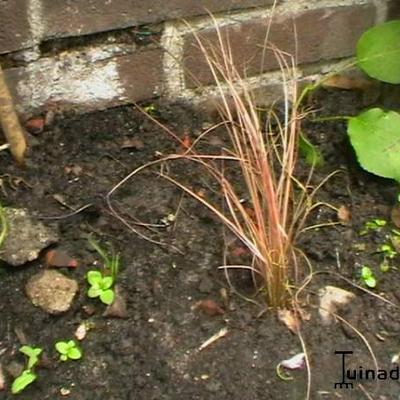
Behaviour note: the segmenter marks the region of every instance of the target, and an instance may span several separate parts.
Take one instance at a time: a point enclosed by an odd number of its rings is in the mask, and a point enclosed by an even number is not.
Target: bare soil
[[[135,168],[158,157],[179,151],[179,147],[164,131],[132,107],[127,106],[90,114],[57,116],[55,123],[33,138],[28,167],[22,170],[15,167],[8,153],[0,151],[0,169],[5,190],[0,196],[2,206],[26,207],[36,217],[64,216],[72,212],[53,199],[55,194],[61,195],[66,204],[77,209],[88,204],[92,205],[76,215],[59,219],[44,219],[45,224],[57,224],[61,237],[60,246],[79,260],[79,268],[61,271],[79,282],[80,292],[69,312],[59,316],[52,316],[33,306],[24,294],[24,286],[29,277],[45,267],[43,258],[22,267],[3,266],[0,271],[0,361],[4,370],[15,362],[23,363],[23,356],[18,353],[22,332],[30,344],[44,347],[45,359],[37,370],[39,379],[19,395],[20,399],[38,400],[63,398],[61,388],[71,391],[64,397],[76,400],[108,399],[165,400],[221,400],[302,399],[306,398],[307,370],[291,372],[292,380],[284,381],[277,376],[276,368],[279,362],[303,351],[299,338],[288,331],[272,312],[263,312],[261,297],[254,297],[252,282],[246,271],[230,272],[231,283],[247,298],[253,297],[262,305],[257,305],[236,294],[231,294],[227,305],[221,296],[221,289],[231,292],[223,271],[216,268],[222,264],[224,242],[222,225],[203,207],[154,173],[157,169],[149,169],[127,182],[113,197],[114,203],[127,221],[160,224],[170,214],[178,213],[175,221],[164,227],[144,228],[132,226],[165,245],[154,244],[141,238],[110,213],[104,197],[119,181]],[[399,352],[400,310],[356,288],[338,276],[360,285],[359,268],[366,263],[375,269],[378,280],[376,292],[399,305],[399,281],[398,260],[394,258],[390,272],[381,273],[378,266],[381,258],[375,251],[390,230],[359,236],[365,221],[375,218],[389,219],[398,189],[392,182],[365,173],[358,165],[347,138],[345,121],[318,122],[307,121],[304,130],[323,153],[326,162],[316,173],[315,183],[335,170],[341,170],[319,192],[318,199],[338,207],[344,205],[351,210],[352,218],[347,225],[335,225],[310,231],[301,238],[299,245],[309,258],[316,273],[306,291],[305,309],[311,317],[301,325],[311,367],[311,399],[399,399],[399,380],[356,381],[353,389],[335,389],[333,384],[341,379],[341,358],[334,351],[351,350],[349,368],[375,368],[368,348],[356,331],[361,332],[373,350],[381,368],[391,370],[391,357]],[[128,313],[127,319],[103,318],[104,305],[87,297],[86,273],[98,258],[88,244],[87,236],[91,232],[104,243],[110,243],[121,252],[123,261],[118,281],[127,301]],[[331,284],[351,291],[357,296],[342,317],[354,327],[339,321],[328,326],[322,325],[317,309],[319,288]],[[204,123],[200,116],[185,106],[156,104],[157,118],[181,137],[198,135]],[[356,114],[362,106],[358,93],[323,92],[314,99],[319,116]],[[79,323],[89,319],[95,326],[82,342],[84,356],[81,361],[59,362],[54,347],[55,341],[72,338]],[[213,187],[198,170],[184,163],[173,166],[174,174],[197,190],[212,194]],[[191,308],[197,301],[213,299],[226,311],[223,315],[212,316]],[[337,222],[334,210],[323,208],[308,223]],[[202,343],[226,326],[228,334],[204,350],[197,350]],[[123,141],[136,137],[144,144],[141,149],[121,149]],[[218,150],[218,142],[203,144],[209,151]],[[0,392],[0,399],[13,399],[8,389]],[[80,166],[75,172],[66,173],[71,166]],[[95,312],[88,316],[88,306]]]

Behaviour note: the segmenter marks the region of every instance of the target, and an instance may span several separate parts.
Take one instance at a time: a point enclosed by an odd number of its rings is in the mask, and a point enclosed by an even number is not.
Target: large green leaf
[[[396,84],[400,83],[400,19],[375,26],[364,33],[359,40],[357,46],[357,57],[359,65],[369,76],[382,81]]]
[[[352,146],[355,150],[359,162],[364,169],[379,176],[394,179],[400,183],[400,114],[396,112],[392,111],[387,112],[379,108],[373,108],[355,117],[350,118],[348,126],[348,132]]]

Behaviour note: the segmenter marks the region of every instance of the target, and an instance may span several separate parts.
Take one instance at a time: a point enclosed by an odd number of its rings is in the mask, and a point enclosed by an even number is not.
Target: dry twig
[[[14,158],[19,165],[24,165],[24,156],[27,148],[25,136],[17,115],[12,98],[11,94],[7,86],[1,66],[0,67],[0,120],[2,129],[6,139],[10,146],[10,150]]]

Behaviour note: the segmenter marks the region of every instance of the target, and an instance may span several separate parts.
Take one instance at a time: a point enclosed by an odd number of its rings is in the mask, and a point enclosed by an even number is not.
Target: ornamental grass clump
[[[295,247],[296,240],[303,227],[308,213],[320,203],[312,204],[312,197],[321,184],[309,190],[312,169],[305,183],[301,184],[294,175],[298,159],[301,120],[304,116],[299,112],[298,99],[298,83],[295,61],[293,57],[274,48],[270,49],[280,64],[283,93],[283,117],[278,117],[272,108],[262,119],[252,89],[236,68],[229,45],[218,28],[218,42],[215,46],[203,43],[197,35],[198,44],[208,64],[216,83],[219,101],[219,111],[222,121],[205,131],[189,146],[172,131],[143,110],[151,120],[166,131],[184,150],[141,166],[133,171],[121,181],[108,193],[107,199],[111,212],[134,232],[138,233],[137,227],[133,226],[119,214],[112,201],[113,194],[135,175],[147,168],[180,160],[193,162],[200,166],[207,175],[219,185],[222,202],[211,200],[211,196],[201,194],[168,173],[169,168],[161,168],[160,175],[196,199],[214,213],[219,219],[247,248],[252,257],[251,265],[226,265],[221,268],[245,268],[253,272],[258,289],[265,293],[267,305],[275,309],[289,307],[292,299],[291,288],[299,276],[299,256],[304,254]],[[219,154],[205,154],[197,150],[197,143],[225,126],[231,145],[221,148]],[[227,165],[235,170],[234,177],[225,171]]]
[[[294,175],[298,157],[298,149],[300,134],[300,124],[303,116],[299,113],[297,105],[297,83],[295,63],[292,57],[275,49],[271,49],[280,66],[282,79],[283,95],[283,118],[278,118],[272,109],[267,115],[266,122],[262,122],[252,90],[247,82],[236,69],[228,41],[218,29],[218,47],[207,46],[198,38],[198,43],[207,61],[217,86],[220,99],[219,112],[225,124],[231,144],[231,149],[225,151],[230,160],[235,160],[240,169],[245,195],[237,190],[234,183],[221,173],[219,177],[227,214],[219,214],[222,220],[248,248],[252,255],[253,260],[250,269],[259,275],[265,290],[268,305],[274,308],[286,307],[290,299],[290,281],[295,277],[298,264],[298,252],[295,246],[297,236],[311,207],[310,199],[306,192],[305,187],[298,182]],[[243,204],[243,196],[248,200]]]

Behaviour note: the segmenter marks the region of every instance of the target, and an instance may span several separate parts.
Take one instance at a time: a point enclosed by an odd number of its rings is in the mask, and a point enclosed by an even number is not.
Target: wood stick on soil
[[[27,147],[24,133],[19,121],[10,92],[7,86],[1,66],[0,67],[0,120],[2,129],[5,137],[10,146],[10,150],[14,158],[19,165],[24,165],[24,155]]]

